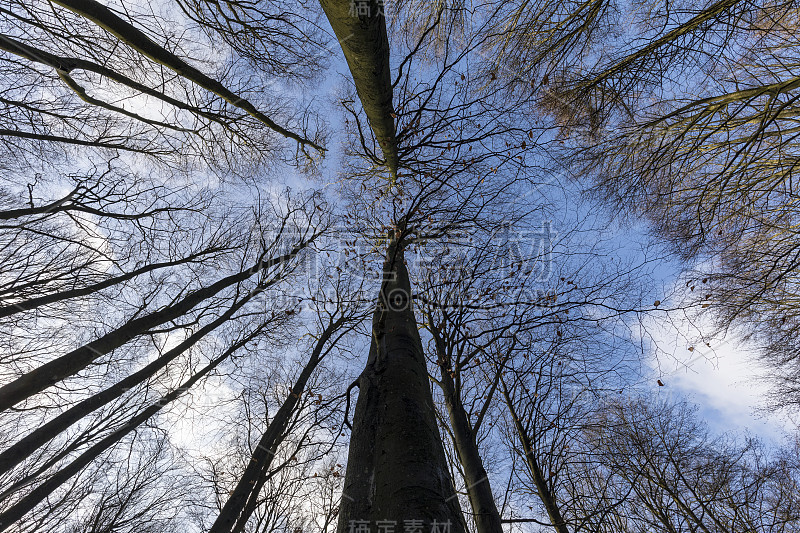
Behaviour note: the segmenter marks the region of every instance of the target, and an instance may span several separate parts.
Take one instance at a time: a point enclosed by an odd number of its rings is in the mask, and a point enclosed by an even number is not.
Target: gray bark
[[[360,101],[383,153],[386,165],[389,170],[392,184],[396,180],[398,168],[398,156],[393,104],[393,92],[390,73],[389,56],[389,46],[384,15],[376,0],[360,2],[365,8],[368,14],[359,16],[356,9],[359,3],[353,0],[320,0],[321,5],[329,21],[342,49],[353,79]]]
[[[464,533],[466,529],[449,473],[440,434],[437,426],[425,359],[410,299],[411,291],[407,269],[404,264],[402,244],[393,239],[388,248],[384,269],[385,280],[382,285],[373,319],[373,338],[366,367],[358,378],[359,394],[355,410],[348,462],[338,524],[338,533],[347,533],[361,521],[367,521],[374,532],[379,521],[388,521],[394,524],[396,532],[402,531],[410,520],[418,521],[424,533],[430,532],[434,524],[449,524],[449,533]]]

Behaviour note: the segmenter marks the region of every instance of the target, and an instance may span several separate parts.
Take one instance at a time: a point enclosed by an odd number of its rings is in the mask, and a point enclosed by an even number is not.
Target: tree
[[[795,166],[797,148],[794,119],[798,82],[793,73],[797,47],[793,35],[797,25],[797,9],[792,3],[721,1],[695,6],[670,6],[656,2],[641,8],[622,6],[622,20],[596,19],[589,26],[572,21],[566,26],[583,35],[578,52],[565,55],[562,61],[542,56],[539,41],[528,42],[533,29],[546,28],[550,19],[521,20],[511,32],[514,45],[526,50],[522,64],[510,56],[512,70],[530,65],[550,73],[552,80],[542,93],[540,107],[554,117],[569,145],[562,153],[579,175],[591,178],[594,191],[622,213],[646,217],[656,235],[670,243],[679,257],[690,262],[687,283],[696,306],[715,322],[718,334],[734,328],[756,342],[769,365],[776,366],[774,403],[787,406],[794,404],[797,390],[797,274]],[[604,41],[593,37],[609,31],[622,35],[607,52]],[[562,42],[547,33],[545,50]],[[623,24],[637,29],[636,35],[627,37]],[[581,9],[573,12],[579,21]]]
[[[31,310],[89,295],[105,302],[104,290],[110,288],[113,302],[129,279],[136,280],[143,300],[135,306],[133,316],[125,317],[124,306],[106,317],[113,323],[121,319],[123,325],[112,325],[109,333],[88,333],[90,341],[82,347],[48,360],[32,369],[22,371],[1,389],[9,407],[28,397],[28,412],[12,434],[17,436],[2,453],[2,470],[9,482],[3,498],[10,498],[0,527],[7,528],[87,466],[184,393],[257,336],[291,317],[275,307],[261,324],[245,333],[234,333],[229,347],[176,388],[163,394],[153,405],[148,393],[159,379],[171,381],[180,376],[177,369],[193,359],[189,356],[214,332],[217,338],[231,321],[251,321],[253,304],[282,283],[296,265],[296,255],[319,235],[318,230],[296,225],[320,219],[312,198],[310,204],[283,207],[278,215],[283,227],[277,234],[253,228],[254,232],[238,242],[225,234],[224,246],[217,244],[220,233],[199,234],[201,249],[186,259],[114,276],[113,269],[99,262],[110,256],[124,269],[126,257],[112,253],[115,238],[137,236],[121,232],[111,233],[102,257],[92,256],[75,270],[70,256],[58,258],[66,263],[51,262],[51,273],[38,269],[37,259],[17,265],[21,273],[34,273],[33,284],[21,276],[22,295],[36,285],[48,287],[61,276],[76,285],[65,294],[55,286],[57,298],[37,306],[25,304],[31,300],[11,300],[8,306],[15,306],[9,329],[25,323]],[[169,267],[220,255],[218,266],[231,265],[233,273],[203,287],[189,269],[182,272]],[[34,212],[19,224],[19,233],[32,232],[55,216],[76,215],[67,212],[41,215]],[[62,390],[52,390],[57,376],[74,386],[88,386],[97,391],[76,401]],[[137,351],[161,350],[159,336],[172,335],[174,345],[137,369]],[[120,219],[137,227],[145,237],[158,236],[163,226],[142,224],[142,217],[108,216],[115,223]],[[89,363],[109,353],[113,357],[107,364],[113,369],[110,378],[91,369]],[[20,366],[33,363],[32,353],[19,341],[20,352],[10,352],[9,361],[18,359]],[[142,274],[166,269],[168,276],[157,276],[144,285]],[[52,397],[42,405],[36,392],[46,391]],[[37,418],[56,409],[56,415],[36,425]],[[150,248],[145,240],[146,254],[157,253],[160,248]],[[137,241],[126,238],[119,242],[130,247]],[[86,271],[85,281],[70,272]],[[56,308],[55,316],[61,318],[66,308]],[[266,212],[261,211],[259,225],[266,221]],[[49,377],[37,386],[40,374]],[[225,216],[220,221],[227,224],[233,220]],[[133,359],[120,357],[121,350]],[[163,211],[174,217],[174,210]],[[12,283],[7,294],[14,294]],[[67,437],[67,430],[78,430]],[[50,369],[65,369],[57,374]]]
[[[7,409],[59,382],[83,370],[100,357],[120,347],[133,338],[161,325],[180,317],[202,302],[215,296],[221,291],[247,280],[256,274],[261,274],[292,259],[298,252],[309,244],[308,240],[302,239],[288,252],[273,258],[269,257],[271,250],[280,246],[280,235],[270,243],[263,242],[264,249],[255,255],[255,259],[249,267],[218,280],[204,287],[191,291],[177,298],[171,303],[163,307],[126,320],[124,324],[92,341],[80,347],[21,374],[12,381],[0,388],[0,411]],[[317,234],[312,233],[309,239],[313,241]],[[286,217],[291,218],[292,214],[291,210]]]
[[[406,230],[399,228],[390,239],[383,271],[385,279],[381,286],[378,303],[373,316],[373,333],[367,365],[358,379],[359,394],[355,409],[347,470],[339,516],[338,531],[346,531],[352,521],[374,521],[388,520],[398,524],[410,520],[419,520],[425,528],[446,522],[455,532],[465,531],[465,525],[456,501],[450,497],[454,494],[434,413],[425,360],[412,307],[412,294],[404,257]]]
[[[271,474],[270,468],[280,445],[291,429],[292,417],[301,402],[301,397],[306,395],[306,387],[313,373],[326,355],[334,348],[339,340],[357,326],[363,318],[360,314],[360,306],[348,306],[344,300],[348,295],[342,293],[342,280],[335,280],[337,303],[332,310],[325,309],[324,304],[317,311],[321,324],[321,330],[306,363],[288,394],[261,437],[236,485],[209,531],[213,533],[218,532],[241,532],[258,504],[259,493]],[[319,399],[315,404],[322,404]]]
[[[594,140],[617,108],[595,104],[598,91],[564,64],[575,58],[589,63],[611,27],[612,3],[433,3],[324,0],[314,3],[179,0],[171,5],[125,6],[80,0],[12,4],[2,11],[3,138],[8,148],[0,163],[11,177],[0,196],[0,319],[3,365],[0,386],[0,530],[167,530],[259,533],[310,527],[350,533],[401,527],[427,533],[501,533],[503,521],[563,530],[621,530],[658,523],[625,506],[625,489],[638,490],[652,515],[675,517],[698,502],[724,517],[730,502],[779,502],[768,509],[791,509],[791,468],[757,499],[736,499],[754,484],[726,481],[736,498],[695,498],[700,481],[680,486],[685,507],[647,497],[675,480],[658,478],[652,488],[637,477],[651,450],[634,447],[630,479],[607,475],[618,441],[603,442],[590,423],[602,388],[634,372],[621,366],[633,350],[626,335],[641,312],[658,308],[649,280],[628,255],[601,262],[608,251],[588,209],[573,204],[572,186],[554,182],[545,150],[570,126],[588,124]],[[536,230],[554,214],[580,221],[556,247],[564,254],[553,260],[550,248],[521,255],[511,246],[509,231]],[[345,59],[328,70],[329,40],[319,23],[327,18]],[[510,474],[501,504],[488,481],[525,463]],[[745,453],[725,471],[753,477]],[[331,147],[329,129],[341,147],[331,164],[318,158]],[[476,520],[466,521],[459,506],[462,486]],[[568,109],[574,123],[542,114]],[[331,90],[334,70],[346,66],[347,75]],[[559,108],[550,88],[572,100]],[[509,74],[508,67],[529,69],[529,75]],[[644,53],[611,73],[627,71]],[[706,20],[723,20],[728,6]],[[543,508],[532,518],[516,511]]]
[[[753,439],[740,443],[730,438],[712,437],[699,421],[691,408],[684,404],[653,403],[634,400],[611,401],[601,408],[599,422],[590,432],[589,442],[598,450],[597,464],[581,475],[584,483],[575,483],[588,502],[592,500],[591,494],[601,494],[615,502],[606,526],[596,522],[596,530],[614,530],[615,517],[631,531],[790,531],[798,518],[797,499],[789,494],[797,484],[795,462],[787,459],[793,453],[790,448],[779,454],[775,463],[766,459],[761,445]]]
[[[439,386],[448,429],[478,532],[502,527],[501,523],[518,524],[534,523],[561,531],[583,530],[586,522],[572,514],[574,507],[564,486],[574,463],[585,460],[584,449],[575,444],[594,411],[586,407],[613,389],[617,391],[627,380],[627,365],[635,364],[636,355],[624,350],[625,322],[648,307],[641,302],[649,295],[637,295],[630,287],[647,283],[646,263],[622,266],[609,259],[614,253],[608,243],[596,243],[594,249],[577,251],[575,243],[590,228],[589,221],[581,221],[572,227],[557,223],[547,235],[527,229],[524,219],[489,236],[475,233],[451,240],[448,251],[427,258],[418,296],[429,335],[428,349],[433,368],[431,379]],[[504,486],[496,472],[488,476],[484,458],[498,455],[497,446],[502,441],[509,449],[495,468],[510,470],[506,494],[493,494],[493,485]],[[542,516],[526,512],[542,508]]]
[[[543,256],[515,255],[498,261],[494,250],[511,248],[501,235],[490,235],[485,242],[472,244],[465,239],[456,240],[452,249],[431,259],[427,278],[423,278],[420,296],[425,329],[429,332],[428,352],[438,372],[430,378],[439,386],[447,415],[449,435],[453,443],[471,508],[476,530],[481,533],[502,532],[502,521],[483,460],[480,442],[486,440],[493,422],[494,402],[505,367],[518,339],[530,325],[532,309],[543,305],[536,296],[526,302],[524,298],[534,296],[523,288],[534,264],[546,261],[547,249]]]
[[[357,111],[351,110],[356,126],[350,152],[359,156],[350,174],[361,191],[373,189],[376,199],[386,201],[385,205],[368,204],[357,190],[350,192],[352,200],[359,208],[350,211],[373,236],[389,231],[377,248],[386,250],[383,265],[383,279],[374,316],[370,352],[366,367],[357,381],[359,387],[338,529],[344,532],[351,524],[386,520],[398,524],[406,520],[419,520],[428,528],[445,522],[458,532],[466,529],[449,475],[435,417],[422,344],[418,333],[405,252],[410,244],[434,242],[462,228],[480,228],[482,224],[496,224],[501,218],[492,216],[514,187],[515,180],[480,187],[480,172],[466,170],[474,163],[462,159],[472,144],[509,134],[526,134],[498,125],[471,139],[473,106],[488,95],[474,96],[466,106],[452,104],[450,90],[442,84],[414,87],[405,66],[410,66],[427,42],[425,34],[410,49],[400,64],[398,81],[392,84],[399,89],[397,110],[404,119],[397,135],[399,163],[396,180],[390,159],[391,148],[385,129],[393,117],[386,118],[386,80],[364,87],[366,72],[383,77],[388,57],[375,57],[366,42],[383,42],[383,16],[371,2],[364,22],[354,25],[345,45],[345,52],[364,110],[391,173],[388,188],[365,181],[375,173],[361,164],[375,161]],[[467,61],[468,48],[443,61],[444,72],[456,80],[456,66]],[[335,17],[344,15],[345,2],[340,2],[338,12],[325,8],[341,40],[342,36]],[[511,157],[499,150],[475,156],[487,160],[510,161]],[[418,126],[422,119],[431,130],[423,135]],[[499,203],[493,206],[483,195],[490,196]],[[464,191],[450,198],[448,191]],[[459,132],[459,126],[467,126],[469,130]],[[453,147],[455,157],[445,153]]]
[[[269,9],[233,2],[213,7],[191,2],[179,3],[184,15],[203,24],[192,29],[194,35],[174,46],[165,20],[159,13],[121,11],[94,1],[13,3],[4,12],[4,29],[0,44],[4,54],[6,96],[3,115],[6,123],[0,132],[9,149],[33,150],[33,145],[60,144],[155,155],[162,159],[170,155],[198,157],[213,165],[215,156],[230,160],[226,153],[245,142],[252,152],[274,153],[276,148],[267,131],[319,151],[322,146],[302,130],[302,126],[265,101],[250,102],[250,94],[258,98],[258,85],[248,87],[230,76],[223,65],[216,65],[220,73],[209,75],[191,61],[191,53],[207,55],[198,45],[213,46],[216,39],[235,43],[234,52],[245,49],[240,39],[231,39],[231,32],[249,35],[249,63],[263,72],[296,72],[311,73],[319,66],[319,54],[299,54],[296,42],[315,33],[301,21],[276,8],[274,15]],[[158,105],[163,113],[142,113],[129,108]],[[47,90],[56,96],[56,106],[47,105]],[[287,55],[298,68],[289,69]],[[212,40],[202,43],[203,34]],[[267,42],[272,50],[263,53]]]

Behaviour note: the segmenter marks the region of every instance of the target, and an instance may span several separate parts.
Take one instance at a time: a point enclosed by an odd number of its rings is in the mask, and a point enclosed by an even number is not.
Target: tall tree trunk
[[[214,296],[226,288],[246,280],[261,271],[292,259],[301,247],[297,246],[288,254],[267,260],[261,260],[250,268],[242,272],[228,276],[206,287],[196,290],[178,301],[157,311],[130,320],[120,327],[85,345],[46,363],[26,373],[0,388],[0,412],[44,390],[58,382],[83,370],[100,357],[122,346],[137,336],[142,334],[153,328],[183,315],[202,302]]]
[[[518,439],[524,453],[525,459],[540,498],[551,522],[557,533],[570,533],[562,516],[554,495],[550,488],[537,460],[530,438],[517,414],[508,390],[503,380],[502,385],[503,394],[513,420]]]
[[[502,533],[501,518],[497,508],[488,478],[477,444],[476,436],[471,425],[460,397],[456,390],[454,381],[448,373],[446,367],[441,365],[440,385],[444,398],[450,421],[454,446],[463,471],[466,484],[468,497],[472,508],[478,533]]]
[[[345,322],[341,318],[329,324],[318,340],[308,361],[296,381],[289,394],[267,427],[254,451],[248,464],[237,484],[208,533],[227,533],[243,531],[249,517],[255,509],[258,495],[266,480],[273,459],[279,446],[283,442],[288,425],[308,381],[324,355],[323,348],[337,329]]]
[[[393,93],[389,61],[389,46],[382,4],[375,0],[320,0],[321,5],[332,27],[342,49],[356,87],[357,93],[370,124],[383,153],[385,163],[389,170],[391,184],[396,180],[398,168],[398,156],[393,104]]]
[[[437,524],[449,524],[449,533],[464,533],[466,529],[453,486],[435,416],[426,363],[411,303],[411,289],[407,270],[404,264],[402,240],[392,239],[388,247],[384,270],[384,278],[373,319],[373,335],[368,361],[358,380],[359,394],[355,410],[344,489],[339,516],[338,533],[358,531],[359,526],[368,526],[374,532],[378,522],[387,521],[398,532],[411,525],[406,521],[417,521],[422,533],[445,530]]]
[[[119,427],[101,439],[68,464],[57,471],[50,477],[0,514],[0,532],[4,531],[49,497],[63,484],[72,477],[80,472],[98,457],[110,449],[126,436],[131,433],[166,406],[180,397],[201,379],[212,371],[239,349],[258,336],[267,324],[263,325],[232,345],[224,352],[185,381],[177,388],[161,397],[158,401],[148,406]]]
[[[262,292],[267,287],[261,287],[251,292],[214,320],[200,329],[163,355],[111,386],[83,400],[37,428],[4,451],[0,455],[0,474],[7,472],[29,457],[39,448],[84,417],[123,395],[124,393],[149,379],[219,326],[224,324],[240,309],[256,295]]]

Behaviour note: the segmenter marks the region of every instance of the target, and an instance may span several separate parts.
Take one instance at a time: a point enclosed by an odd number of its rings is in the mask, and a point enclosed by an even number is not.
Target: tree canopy
[[[654,324],[672,321],[685,330],[685,316],[700,324],[691,345],[736,334],[771,371],[771,406],[793,414],[800,400],[795,118],[798,4],[729,0],[707,3],[580,1],[181,0],[145,3],[89,0],[7,0],[0,13],[0,532],[406,533],[796,531],[800,522],[800,458],[796,431],[779,442],[735,431],[719,434],[659,370],[664,348]]]

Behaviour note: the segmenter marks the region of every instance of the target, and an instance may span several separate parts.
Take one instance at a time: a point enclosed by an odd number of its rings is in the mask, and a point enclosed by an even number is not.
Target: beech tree
[[[671,244],[679,258],[690,261],[686,279],[691,298],[722,334],[733,328],[755,342],[768,364],[776,367],[774,403],[791,407],[797,398],[797,254],[795,234],[797,207],[793,189],[796,154],[794,117],[798,84],[795,77],[797,10],[793,3],[722,1],[693,5],[669,5],[656,2],[639,6],[597,2],[567,7],[556,32],[548,32],[553,19],[521,9],[515,13],[504,49],[510,72],[533,71],[541,88],[540,108],[555,119],[567,144],[561,153],[578,175],[590,178],[595,192],[628,217],[641,216],[648,220],[656,236]],[[605,45],[605,34],[621,36],[610,49]],[[530,90],[517,81],[517,91]]]
[[[766,458],[761,444],[753,439],[738,442],[730,437],[712,437],[687,404],[652,403],[634,399],[628,401],[613,400],[602,406],[598,423],[587,429],[590,443],[599,452],[598,461],[580,473],[572,487],[580,491],[579,503],[603,498],[613,502],[602,515],[597,514],[592,526],[594,531],[618,531],[621,523],[628,531],[789,531],[794,528],[798,515],[795,489],[797,482],[796,460],[791,458],[797,449],[790,447],[777,454],[774,462]]]
[[[432,365],[431,378],[439,387],[447,432],[451,439],[477,531],[488,531],[506,524],[539,524],[560,531],[582,530],[587,525],[569,514],[574,509],[562,484],[573,461],[584,460],[574,441],[593,412],[585,407],[620,385],[619,377],[626,366],[634,364],[637,357],[616,345],[625,341],[624,328],[625,318],[647,308],[630,286],[647,279],[642,265],[627,270],[614,265],[612,249],[599,245],[592,251],[575,252],[574,240],[588,227],[585,223],[554,234],[526,231],[524,225],[498,230],[494,236],[469,235],[452,241],[449,251],[428,259],[418,294],[425,329],[430,333],[427,346]],[[508,485],[495,473],[487,475],[485,452],[497,463],[497,444],[502,441],[508,446],[508,455],[502,455],[501,464],[520,464],[509,473]]]
[[[212,55],[215,40],[234,44],[234,52],[248,51],[243,59],[253,71],[307,77],[319,67],[320,53],[299,53],[299,41],[311,48],[319,39],[315,27],[275,5],[256,6],[246,3],[211,4],[184,2],[178,4],[179,13],[164,15],[155,10],[122,10],[96,2],[83,1],[54,3],[46,2],[11,2],[3,12],[3,33],[0,44],[3,51],[4,125],[0,133],[8,150],[27,151],[52,144],[154,155],[161,159],[199,158],[214,166],[219,159],[233,161],[228,155],[247,145],[251,155],[276,152],[273,134],[317,151],[322,150],[316,132],[305,133],[304,118],[295,119],[293,110],[278,109],[253,75],[249,85],[231,74],[231,68],[216,62]],[[183,18],[192,35],[175,42],[168,23]],[[193,57],[208,62],[211,68],[198,67]],[[248,36],[247,46],[239,36]]]
[[[245,218],[201,216],[202,225],[190,227],[191,217],[176,217],[182,210],[165,209],[127,216],[124,211],[108,214],[94,206],[101,220],[109,218],[109,239],[87,252],[78,244],[85,240],[79,231],[89,223],[69,210],[41,215],[36,211],[15,217],[18,222],[16,237],[34,232],[42,241],[52,217],[68,217],[78,223],[78,237],[54,233],[52,240],[78,249],[78,254],[49,260],[46,249],[36,248],[26,263],[13,263],[21,283],[8,285],[9,333],[33,321],[30,312],[79,299],[90,312],[93,306],[115,306],[103,315],[85,314],[83,322],[96,328],[108,320],[107,332],[80,332],[78,321],[70,324],[79,334],[41,344],[38,356],[25,335],[16,334],[7,359],[19,368],[1,389],[7,414],[17,418],[16,429],[7,432],[8,446],[2,453],[2,470],[8,482],[3,497],[7,506],[0,521],[5,530],[76,474],[197,383],[237,351],[266,330],[288,320],[279,301],[262,324],[230,341],[231,345],[150,406],[157,381],[180,378],[179,370],[212,332],[217,336],[233,320],[242,321],[253,315],[252,305],[286,278],[297,264],[297,254],[318,237],[320,229],[302,225],[321,219],[313,198],[274,213],[284,228],[277,233],[258,230],[267,219],[268,211],[256,212],[255,226]],[[248,224],[253,233],[238,241],[225,230],[203,227],[214,222]],[[185,238],[185,234],[163,225],[162,221],[184,223],[182,231],[197,232],[196,238],[165,248],[158,241]],[[131,316],[119,297],[129,291],[128,280],[133,281],[141,299],[132,298]],[[151,263],[129,271],[129,265],[142,260],[136,246],[139,231],[147,239],[138,243]],[[61,355],[51,353],[65,341],[86,344]],[[162,249],[176,254],[178,261],[152,261]],[[195,262],[202,258],[206,260],[198,272],[174,269]],[[206,272],[214,259],[219,270],[209,283]],[[131,257],[115,254],[116,246],[131,246]],[[89,387],[89,396],[76,395],[70,388]],[[24,400],[27,412],[23,417],[12,413]],[[101,358],[109,374],[90,367]],[[42,287],[39,298],[23,298],[38,286]],[[72,285],[66,290],[59,290],[60,277]],[[137,352],[152,354],[155,349],[156,358],[137,356]],[[163,344],[168,335],[173,339],[171,348]],[[55,316],[60,318],[65,308],[56,308]],[[50,272],[37,268],[50,262]],[[233,273],[219,276],[227,265]],[[58,386],[65,379],[69,388]],[[198,210],[187,209],[193,217]],[[121,232],[113,226],[121,222]],[[12,254],[19,250],[8,246]]]
[[[132,6],[88,0],[14,1],[0,9],[4,168],[10,172],[0,194],[0,481],[0,530],[264,532],[308,528],[345,533],[492,533],[533,524],[558,531],[623,531],[642,526],[740,529],[766,527],[736,513],[763,505],[788,529],[796,522],[791,495],[794,472],[786,465],[761,469],[745,451],[726,463],[719,487],[704,493],[700,475],[687,482],[649,473],[654,450],[624,440],[637,434],[639,406],[620,404],[619,411],[594,404],[604,390],[637,377],[631,331],[643,313],[667,308],[654,293],[647,254],[610,253],[606,224],[551,167],[553,145],[585,146],[576,167],[594,176],[628,147],[641,162],[655,152],[630,141],[647,129],[640,121],[612,136],[601,129],[640,109],[635,90],[659,85],[635,70],[688,35],[699,35],[756,8],[731,1],[695,11],[689,23],[649,30],[656,42],[606,64],[597,47],[618,44],[610,2],[397,2],[325,0],[299,3],[182,0],[166,5]],[[715,454],[675,445],[668,465],[709,465],[741,448],[728,447]],[[545,238],[544,247],[517,253],[508,234]],[[753,499],[749,491],[765,478],[772,484]],[[552,220],[561,221],[559,241],[553,244]],[[602,438],[603,425],[619,429],[614,438]],[[473,514],[461,511],[462,488]],[[680,490],[680,498],[663,498],[663,491]]]

